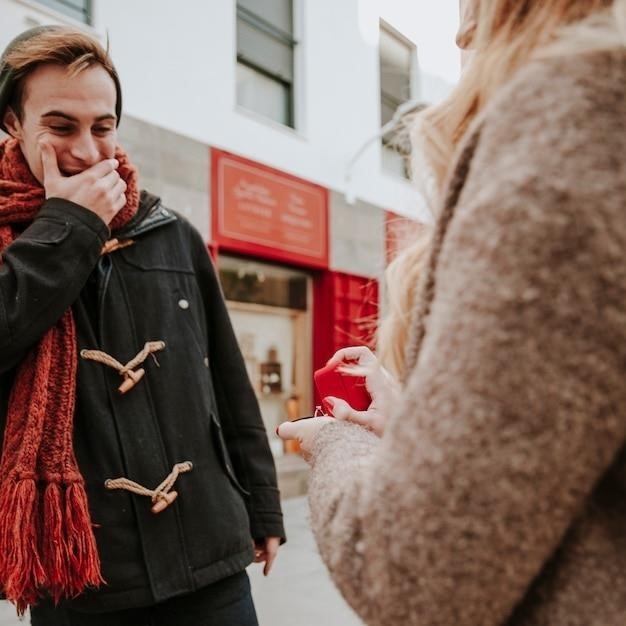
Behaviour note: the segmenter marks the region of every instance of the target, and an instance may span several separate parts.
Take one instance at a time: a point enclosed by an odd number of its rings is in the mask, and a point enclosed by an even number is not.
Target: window
[[[380,35],[379,62],[380,66],[380,91],[381,127],[391,122],[399,106],[413,98],[412,88],[413,68],[416,55],[415,47],[381,22]],[[406,128],[400,119],[397,124],[383,135],[383,165],[386,170],[395,172],[408,178],[408,168],[407,164],[410,147]]]
[[[293,128],[294,122],[293,82],[294,78],[294,51],[296,43],[293,37],[293,0],[237,0],[237,103],[268,118]]]
[[[241,259],[235,257],[221,256],[219,267],[220,279],[225,297],[229,301],[287,308],[294,310],[308,310],[308,277],[305,273],[260,262]]]
[[[39,0],[39,3],[54,9],[79,21],[87,24],[91,24],[91,0]]]

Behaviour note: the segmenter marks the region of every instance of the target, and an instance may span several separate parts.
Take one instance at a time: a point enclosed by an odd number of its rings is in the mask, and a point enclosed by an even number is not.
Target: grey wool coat
[[[382,439],[345,421],[323,427],[314,445],[309,496],[314,532],[325,562],[346,599],[368,624],[379,626],[623,626],[626,622],[626,166],[626,51],[615,49],[535,62],[522,69],[499,91],[467,135],[449,181],[407,349],[410,374]]]

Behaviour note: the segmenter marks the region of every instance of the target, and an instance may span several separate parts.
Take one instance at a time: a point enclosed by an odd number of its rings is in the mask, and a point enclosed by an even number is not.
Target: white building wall
[[[457,0],[438,0],[442,7],[447,4],[454,8],[440,18],[427,0],[296,0],[296,36],[299,42],[296,81],[296,131],[286,128],[237,107],[235,100],[235,36],[236,0],[94,0],[93,32],[108,41],[123,85],[125,114],[212,146],[219,147],[283,170],[344,194],[346,190],[346,167],[357,151],[380,130],[377,39],[380,17],[417,45],[419,64],[419,97],[425,101],[439,101],[456,78],[461,63],[452,38],[458,22]],[[372,140],[352,168],[351,190],[362,202],[428,220],[421,196],[410,183],[382,170],[380,142]],[[29,25],[68,20],[31,0],[0,0],[0,46]]]

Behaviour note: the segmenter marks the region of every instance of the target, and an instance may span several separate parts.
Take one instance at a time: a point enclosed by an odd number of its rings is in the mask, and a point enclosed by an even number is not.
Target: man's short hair
[[[0,128],[6,131],[3,120],[7,108],[11,108],[21,121],[25,80],[37,67],[48,64],[65,67],[70,75],[74,75],[90,67],[100,65],[106,70],[114,81],[117,95],[116,106],[117,124],[121,116],[122,99],[119,78],[108,52],[97,40],[80,30],[63,26],[48,25],[35,27],[23,32],[10,42],[0,58]]]

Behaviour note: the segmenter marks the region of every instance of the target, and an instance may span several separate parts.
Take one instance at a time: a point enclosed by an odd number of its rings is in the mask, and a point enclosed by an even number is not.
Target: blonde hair
[[[376,335],[377,355],[382,365],[398,380],[403,380],[405,368],[404,352],[410,329],[412,310],[418,283],[424,267],[431,238],[431,226],[423,225],[415,242],[400,252],[388,266],[385,272],[385,292],[384,297],[385,311],[380,320]]]
[[[454,90],[442,103],[428,108],[415,116],[411,131],[413,176],[421,188],[431,208],[439,206],[448,170],[452,163],[455,150],[473,120],[499,88],[521,67],[533,59],[603,50],[623,46],[626,39],[626,0],[473,0],[477,3],[469,8],[464,18],[472,21],[462,25],[462,40],[471,39],[474,49],[473,56]],[[381,320],[378,332],[378,353],[382,363],[402,381],[405,376],[405,349],[420,276],[424,268],[431,230],[429,229],[389,266],[385,275],[388,301],[388,312]]]
[[[436,192],[441,193],[456,147],[472,121],[499,88],[524,64],[534,59],[609,49],[624,45],[626,28],[626,0],[477,0],[475,28],[472,32],[473,54],[457,85],[443,102],[426,110],[416,118],[410,137],[415,148],[413,172],[422,183],[434,187],[428,177],[434,177]],[[429,165],[425,181],[423,171],[424,159]],[[430,197],[431,201],[438,202],[439,198]]]

